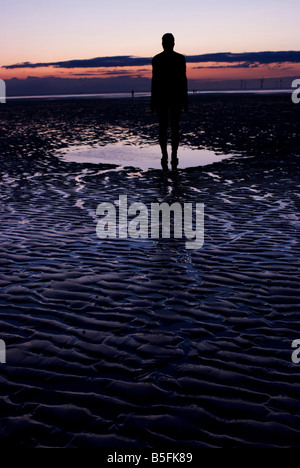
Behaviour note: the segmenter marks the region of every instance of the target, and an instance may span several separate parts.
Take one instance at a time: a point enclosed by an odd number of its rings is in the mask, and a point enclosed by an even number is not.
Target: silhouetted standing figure
[[[173,170],[177,169],[178,163],[177,153],[179,144],[179,126],[180,116],[182,109],[187,110],[188,106],[186,69],[186,61],[184,56],[174,51],[175,42],[174,37],[171,33],[166,33],[162,39],[162,44],[164,51],[153,58],[152,63],[152,68],[153,72],[152,79],[151,108],[152,112],[156,111],[158,117],[159,127],[159,142],[162,153],[162,158],[161,162],[163,170],[168,170],[168,162],[167,143],[169,119],[171,128],[171,140],[172,154],[171,161]]]

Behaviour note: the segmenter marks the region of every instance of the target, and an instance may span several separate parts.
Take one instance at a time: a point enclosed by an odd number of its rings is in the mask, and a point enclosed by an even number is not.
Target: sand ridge
[[[55,157],[55,150],[64,145],[102,141],[153,139],[156,131],[155,119],[147,110],[147,100],[134,101],[129,112],[124,101],[101,101],[10,104],[1,108],[0,118],[6,133],[0,144],[1,152],[0,336],[7,343],[7,364],[0,368],[1,440],[9,445],[28,447],[70,447],[127,448],[168,446],[176,448],[274,446],[299,447],[299,368],[291,362],[291,342],[300,337],[299,314],[299,163],[298,112],[284,97],[249,97],[245,100],[219,96],[193,100],[190,114],[182,119],[182,137],[184,144],[201,145],[222,151],[235,152],[241,156],[209,166],[166,174],[159,170],[142,171],[132,167],[117,171],[115,166],[67,163]],[[182,200],[203,202],[205,206],[205,241],[202,250],[187,251],[182,240],[99,240],[96,235],[96,209],[98,203],[117,199],[120,194],[126,194],[130,202],[175,201]]]

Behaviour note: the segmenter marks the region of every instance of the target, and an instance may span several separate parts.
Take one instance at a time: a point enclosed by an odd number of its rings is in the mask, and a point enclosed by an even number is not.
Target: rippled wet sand
[[[7,343],[7,364],[0,366],[0,439],[7,446],[129,448],[156,447],[192,448],[211,447],[298,447],[300,442],[299,425],[300,368],[291,361],[291,341],[300,339],[299,276],[299,165],[298,112],[282,97],[248,97],[245,102],[234,98],[211,97],[211,101],[193,99],[189,116],[185,116],[182,124],[184,144],[246,154],[200,169],[187,169],[172,175],[156,170],[142,171],[131,168],[116,170],[113,166],[67,163],[54,156],[56,150],[66,145],[119,140],[134,143],[153,139],[156,129],[155,118],[146,112],[147,100],[135,101],[128,113],[125,101],[58,102],[10,104],[0,108],[0,119],[7,132],[0,144],[1,153],[0,336]],[[129,202],[182,201],[205,203],[205,244],[201,250],[187,251],[182,240],[99,240],[96,235],[96,209],[99,202],[117,200],[120,194],[127,194]],[[230,131],[231,115],[243,122],[244,130]],[[217,119],[214,133],[209,130],[217,116],[222,117],[223,131]],[[83,106],[87,112],[78,112],[75,106]],[[279,119],[284,114],[290,123]],[[248,142],[256,135],[253,145]]]

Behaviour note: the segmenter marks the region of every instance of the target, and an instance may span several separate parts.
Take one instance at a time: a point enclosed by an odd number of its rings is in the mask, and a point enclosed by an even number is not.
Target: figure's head
[[[169,52],[173,51],[175,43],[175,40],[173,34],[169,33],[167,33],[163,35],[162,40],[162,44],[164,51]]]

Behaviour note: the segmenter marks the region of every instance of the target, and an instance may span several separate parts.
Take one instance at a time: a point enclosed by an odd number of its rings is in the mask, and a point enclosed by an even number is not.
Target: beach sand
[[[211,165],[181,170],[173,174],[155,170],[141,170],[135,167],[117,168],[112,165],[65,162],[58,152],[71,147],[115,143],[138,145],[155,143],[157,138],[157,119],[149,112],[149,99],[105,99],[23,102],[11,102],[0,106],[1,137],[0,144],[1,179],[0,310],[0,336],[7,344],[7,364],[0,364],[0,441],[5,447],[156,448],[160,447],[187,450],[205,447],[300,447],[300,366],[292,363],[292,341],[300,338],[299,279],[300,178],[299,107],[293,104],[289,96],[191,96],[190,112],[182,117],[182,145],[236,156]],[[96,208],[100,202],[117,200],[121,194],[127,194],[129,202],[192,202],[205,204],[205,239],[203,249],[187,251],[183,240],[99,239],[96,235]]]

